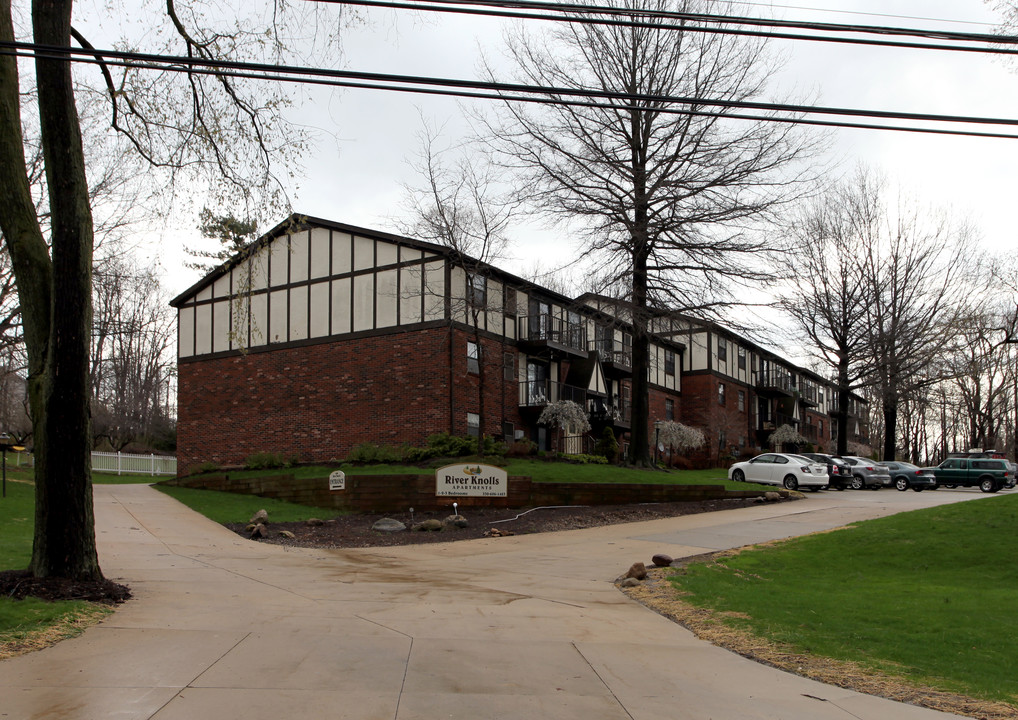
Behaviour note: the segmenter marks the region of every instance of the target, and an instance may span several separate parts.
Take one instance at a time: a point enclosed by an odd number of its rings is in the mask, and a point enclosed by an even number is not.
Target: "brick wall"
[[[342,458],[359,443],[423,445],[428,435],[439,432],[466,433],[466,412],[478,412],[477,377],[466,372],[466,337],[461,330],[452,331],[453,368],[450,374],[450,328],[441,327],[410,331],[181,363],[179,367],[178,414],[178,467],[182,474],[193,471],[198,464],[208,462],[223,466],[240,465],[253,453],[274,452],[317,463]],[[514,420],[517,407],[516,382],[503,383],[501,344],[487,339],[483,356],[487,369],[485,433],[499,433],[504,409]]]

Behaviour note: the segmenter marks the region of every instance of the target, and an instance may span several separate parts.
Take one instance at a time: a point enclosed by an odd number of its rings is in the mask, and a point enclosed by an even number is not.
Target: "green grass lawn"
[[[259,509],[265,509],[273,522],[298,522],[313,518],[331,517],[337,514],[335,510],[312,507],[251,495],[245,495],[209,490],[184,488],[156,485],[155,488],[174,498],[194,510],[219,523],[238,523],[247,522]]]
[[[1018,524],[1018,494],[916,511],[856,524],[849,528],[749,550],[714,564],[693,564],[671,581],[692,604],[738,615],[724,615],[724,622],[807,653],[856,662],[922,684],[986,699],[1018,702],[1018,607],[1018,567],[1010,556],[1011,539]]]
[[[17,601],[2,596],[0,600],[0,659],[23,644],[33,645],[40,636],[67,637],[77,633],[82,621],[108,614],[110,610],[91,603],[66,601],[50,603],[32,599]],[[0,570],[21,570],[28,567],[31,559],[32,536],[34,524],[34,486],[25,479],[28,473],[8,470],[6,497],[0,499]]]

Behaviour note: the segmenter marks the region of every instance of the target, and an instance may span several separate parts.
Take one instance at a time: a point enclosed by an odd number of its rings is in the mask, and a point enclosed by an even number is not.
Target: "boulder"
[[[432,518],[421,522],[413,526],[413,530],[420,531],[439,531],[443,530],[445,526],[443,524],[440,520]]]
[[[249,522],[251,524],[269,524],[268,514],[265,509],[261,509],[252,516]]]
[[[469,524],[466,518],[461,515],[457,514],[455,515],[450,515],[444,519],[443,524],[448,527],[453,527],[462,529],[467,528]]]
[[[388,533],[401,532],[407,529],[407,526],[403,523],[392,518],[381,518],[374,523],[371,528],[374,531]]]
[[[764,496],[765,500],[772,502],[776,502],[781,500],[781,494],[777,492],[773,491],[767,491]]]
[[[637,580],[644,580],[647,576],[647,572],[645,564],[641,562],[636,562],[629,569],[624,577],[627,578],[634,578]]]
[[[660,553],[654,555],[652,559],[652,565],[659,567],[669,567],[674,561],[672,557],[666,554]]]

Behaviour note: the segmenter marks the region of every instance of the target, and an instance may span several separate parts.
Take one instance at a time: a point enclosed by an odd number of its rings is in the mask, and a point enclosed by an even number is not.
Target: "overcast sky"
[[[391,218],[399,212],[402,182],[414,180],[406,161],[418,150],[422,115],[445,129],[450,142],[466,129],[456,100],[375,91],[316,92],[314,101],[298,109],[298,117],[321,129],[319,146],[304,168],[295,168],[300,186],[295,193],[296,211],[377,229],[396,230]],[[884,110],[1018,118],[1018,63],[1009,66],[994,56],[785,41],[774,47],[787,55],[787,64],[774,85],[776,95],[816,93],[818,104]],[[878,169],[926,204],[949,208],[956,217],[969,219],[994,252],[1016,247],[1013,217],[1018,140],[980,139],[859,130],[837,130],[830,153],[845,174],[859,162]],[[421,17],[384,11],[372,14],[373,21],[350,32],[344,43],[347,69],[475,79],[480,51],[498,56],[501,34],[496,20],[429,14]],[[980,0],[806,0],[773,6],[772,14],[787,19],[935,28],[977,32],[987,32],[1000,18]],[[572,250],[567,238],[553,238],[521,226],[507,266],[520,273],[539,254],[546,263],[567,258]],[[197,234],[186,225],[163,233],[162,262],[167,269],[167,288],[176,295],[198,279],[197,274],[181,270],[180,236],[193,243]]]

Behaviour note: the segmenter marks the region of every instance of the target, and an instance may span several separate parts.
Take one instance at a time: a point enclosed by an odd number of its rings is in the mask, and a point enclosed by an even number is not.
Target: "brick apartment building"
[[[631,424],[631,332],[617,302],[594,295],[569,298],[438,245],[311,217],[293,216],[172,301],[178,313],[178,465],[185,474],[201,464],[239,465],[256,452],[276,452],[310,461],[341,459],[360,443],[421,445],[431,433],[486,434],[509,442],[527,437],[543,449],[586,452],[607,425],[624,441]],[[678,316],[663,316],[655,325],[651,343],[649,421],[677,420],[703,428],[710,438],[708,457],[762,447],[771,428],[787,420],[822,447],[830,443],[833,392],[824,381],[721,328]],[[593,430],[586,436],[554,436],[536,422],[544,405],[569,398],[587,409]]]

